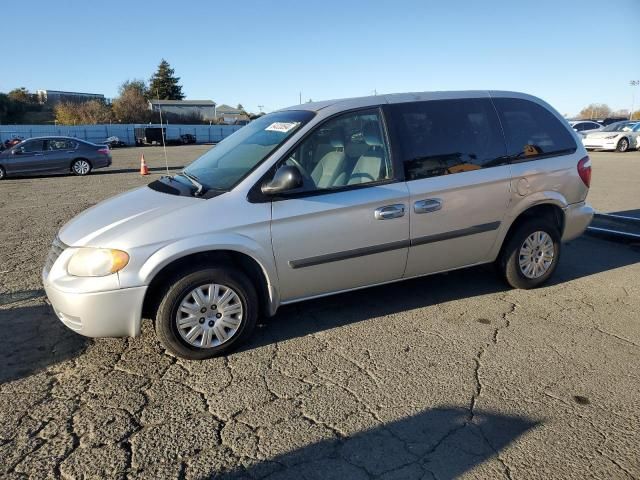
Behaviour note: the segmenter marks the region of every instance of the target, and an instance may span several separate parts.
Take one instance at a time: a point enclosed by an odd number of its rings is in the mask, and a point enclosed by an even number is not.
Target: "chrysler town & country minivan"
[[[156,334],[168,351],[183,358],[202,359],[230,352],[250,336],[259,316],[271,316],[284,304],[495,261],[507,283],[516,288],[535,288],[550,278],[559,262],[561,243],[581,235],[594,215],[586,200],[592,168],[584,147],[566,121],[544,101],[521,93],[491,91],[394,94],[305,104],[266,114],[225,139],[178,174],[99,203],[65,224],[54,241],[43,271],[44,288],[59,319],[73,331],[92,337],[140,335],[142,318],[154,318]]]

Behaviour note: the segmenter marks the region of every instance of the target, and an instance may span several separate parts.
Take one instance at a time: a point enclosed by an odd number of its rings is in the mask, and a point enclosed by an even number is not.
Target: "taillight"
[[[584,184],[588,187],[590,187],[591,175],[591,162],[590,157],[586,156],[579,161],[577,167],[578,173]]]
[[[110,152],[108,148],[101,148],[96,151],[99,153],[105,155],[109,155]]]

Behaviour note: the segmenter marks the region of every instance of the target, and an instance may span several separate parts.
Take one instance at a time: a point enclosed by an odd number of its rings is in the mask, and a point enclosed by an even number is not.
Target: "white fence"
[[[43,136],[69,136],[97,143],[103,143],[107,137],[115,136],[129,145],[135,145],[134,127],[160,127],[159,124],[106,124],[100,125],[55,126],[51,125],[0,125],[0,142],[18,136],[24,138]],[[242,127],[231,125],[163,125],[166,129],[166,136],[167,140],[179,139],[180,135],[187,134],[195,135],[198,143],[214,143],[220,141]]]

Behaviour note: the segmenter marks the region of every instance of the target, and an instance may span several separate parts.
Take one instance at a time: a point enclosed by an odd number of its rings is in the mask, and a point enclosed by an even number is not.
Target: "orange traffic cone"
[[[146,176],[144,175],[149,175],[149,169],[146,163],[144,158],[144,154],[141,155],[140,166],[140,175]]]

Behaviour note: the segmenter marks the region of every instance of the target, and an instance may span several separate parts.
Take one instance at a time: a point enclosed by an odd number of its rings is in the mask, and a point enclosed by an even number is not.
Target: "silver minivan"
[[[508,284],[516,288],[537,288],[552,275],[560,258],[561,242],[580,236],[592,219],[593,209],[585,203],[592,168],[584,147],[566,121],[544,101],[525,94],[499,91],[468,91],[395,94],[297,105],[259,118],[224,140],[175,176],[161,178],[146,186],[120,195],[92,207],[65,225],[54,240],[43,271],[44,287],[59,319],[72,330],[90,337],[139,336],[142,318],[154,318],[157,336],[168,351],[185,358],[202,359],[230,352],[250,336],[259,316],[273,316],[280,305],[495,261]]]

